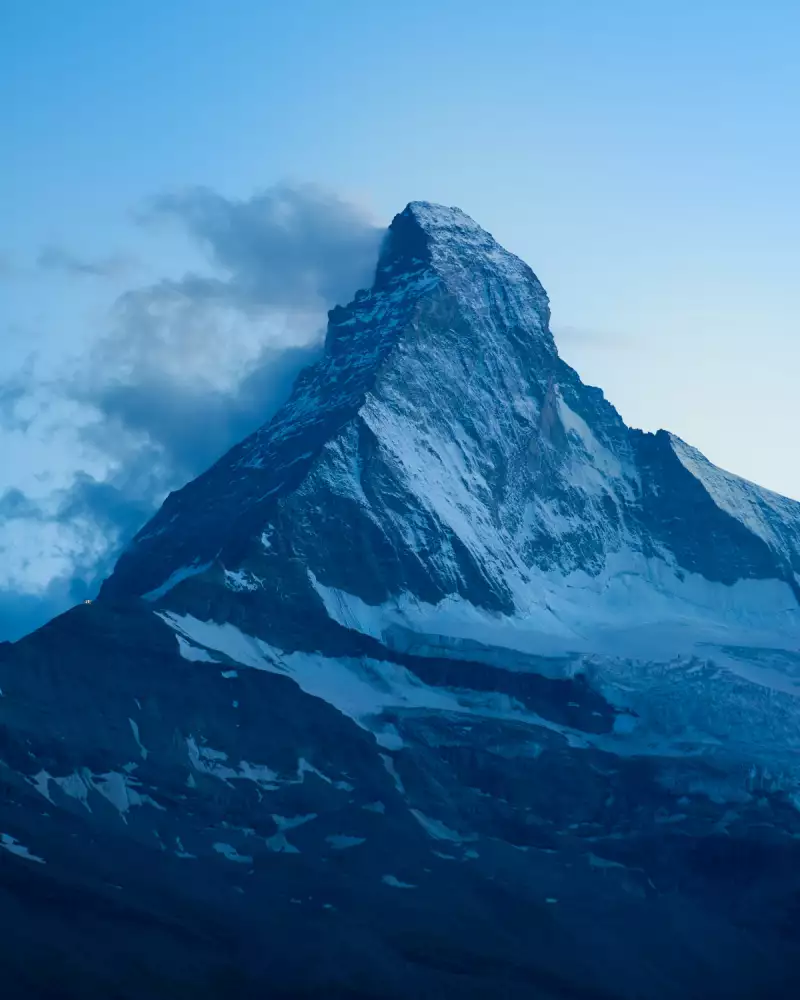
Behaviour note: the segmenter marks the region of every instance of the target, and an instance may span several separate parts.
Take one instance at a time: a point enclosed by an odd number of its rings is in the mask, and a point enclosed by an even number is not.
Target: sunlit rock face
[[[382,997],[779,998],[800,995],[800,712],[800,506],[720,470],[675,436],[630,430],[610,403],[560,359],[550,331],[548,297],[532,271],[459,210],[415,201],[393,220],[371,286],[331,312],[324,358],[301,375],[288,402],[271,421],[168,500],[125,552],[95,603],[79,606],[20,643],[0,646],[0,916],[0,963],[13,997],[337,996]]]

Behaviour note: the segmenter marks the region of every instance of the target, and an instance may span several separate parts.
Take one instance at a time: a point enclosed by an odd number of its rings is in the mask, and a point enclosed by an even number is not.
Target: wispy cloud
[[[0,497],[0,519],[5,520],[25,519],[30,520],[42,520],[43,513],[39,505],[32,500],[18,488],[9,488]]]
[[[228,199],[208,189],[196,187],[155,197],[140,216],[142,222],[176,221],[207,249],[213,262],[226,276],[221,279],[187,275],[180,287],[195,299],[226,301],[240,308],[301,309],[339,302],[353,294],[353,282],[365,283],[371,280],[381,233],[357,207],[316,185],[295,186],[282,184],[243,200]]]
[[[95,260],[83,258],[62,246],[51,244],[42,248],[37,259],[37,266],[41,269],[47,271],[61,272],[72,275],[98,277],[116,277],[124,274],[132,270],[135,262],[130,257],[123,255],[114,255]]]
[[[0,430],[26,430],[30,423],[30,418],[21,413],[19,405],[30,396],[37,382],[34,358],[30,356],[21,369],[9,376],[0,383]],[[16,332],[13,326],[6,329],[7,336],[11,336]]]

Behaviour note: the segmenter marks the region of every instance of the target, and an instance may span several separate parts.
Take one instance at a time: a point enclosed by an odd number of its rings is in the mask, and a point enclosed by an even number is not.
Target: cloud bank
[[[201,187],[153,197],[137,220],[155,233],[162,226],[179,227],[204,253],[208,267],[127,290],[116,300],[107,326],[67,376],[41,381],[33,363],[0,383],[0,447],[34,445],[46,456],[48,447],[75,460],[67,482],[45,491],[10,487],[0,497],[0,639],[18,637],[95,591],[121,549],[169,493],[199,473],[235,443],[269,419],[286,398],[299,371],[319,355],[328,310],[371,282],[383,232],[356,206],[318,187],[281,185],[238,201]],[[92,263],[50,246],[39,257],[40,269],[103,277],[119,266],[120,257]],[[34,479],[47,481],[46,473],[35,471]]]

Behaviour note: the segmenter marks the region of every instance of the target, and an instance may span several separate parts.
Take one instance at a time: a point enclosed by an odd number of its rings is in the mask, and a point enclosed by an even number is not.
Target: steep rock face
[[[611,405],[559,358],[550,332],[548,299],[533,272],[458,210],[414,202],[391,223],[372,288],[331,313],[324,358],[301,376],[289,401],[274,419],[167,501],[126,552],[94,605],[78,607],[16,645],[0,647],[0,911],[11,931],[0,939],[0,967],[19,996],[278,996],[627,998],[790,997],[800,991],[800,767],[800,614],[797,597],[800,506],[718,470],[676,437],[630,431]]]

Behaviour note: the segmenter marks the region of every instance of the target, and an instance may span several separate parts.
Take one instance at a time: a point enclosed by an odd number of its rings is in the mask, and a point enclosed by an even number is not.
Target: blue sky
[[[105,568],[108,533],[124,535],[158,495],[264,416],[316,344],[326,308],[360,282],[378,230],[411,199],[457,204],[532,265],[551,295],[554,327],[562,353],[589,382],[601,385],[629,423],[651,430],[666,425],[720,464],[799,499],[795,387],[800,360],[800,325],[794,300],[799,265],[800,83],[800,6],[792,2],[604,2],[360,2],[236,0],[80,0],[6,0],[0,7],[0,219],[0,415],[0,533],[0,636],[15,634],[86,593]],[[186,434],[206,392],[220,434],[203,425],[204,445]],[[291,214],[294,235],[274,238],[253,233],[278,211]],[[183,279],[188,273],[228,282],[212,304]],[[151,444],[173,471],[147,480]],[[279,284],[296,289],[292,301],[274,298]],[[93,498],[91,509],[77,505],[76,485]],[[248,377],[246,404],[235,396]],[[253,281],[273,289],[255,296]]]

